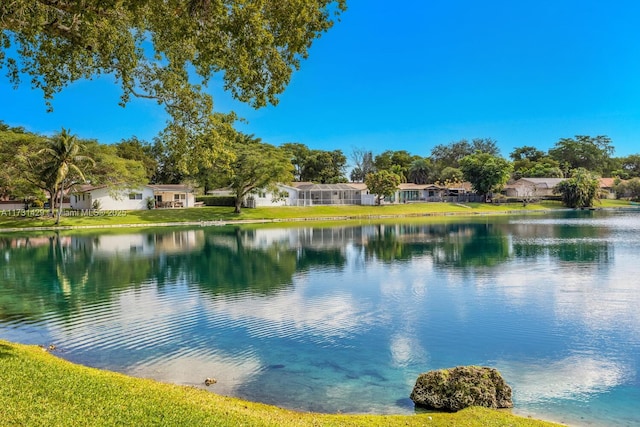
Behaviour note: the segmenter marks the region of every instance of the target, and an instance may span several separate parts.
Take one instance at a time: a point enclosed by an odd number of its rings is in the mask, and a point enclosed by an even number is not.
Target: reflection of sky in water
[[[585,239],[562,235],[561,226],[579,227],[583,223],[574,219],[531,218],[479,228],[456,226],[456,230],[421,228],[418,234],[402,234],[391,226],[315,231],[311,229],[257,230],[238,236],[194,233],[155,240],[133,235],[130,245],[125,239],[111,239],[96,254],[104,258],[112,245],[120,254],[133,244],[145,258],[161,251],[161,262],[170,264],[180,242],[186,241],[192,254],[200,250],[206,240],[237,253],[239,247],[265,252],[277,247],[279,258],[288,250],[300,257],[304,249],[333,250],[334,264],[325,265],[307,260],[304,269],[291,272],[290,283],[276,283],[272,291],[241,290],[212,293],[210,283],[191,283],[183,272],[159,287],[157,275],[133,287],[122,287],[108,300],[80,306],[65,320],[50,312],[42,323],[40,337],[62,345],[64,357],[87,364],[183,384],[198,385],[208,376],[219,380],[210,390],[304,410],[355,412],[411,413],[413,409],[407,398],[417,374],[426,370],[466,364],[496,365],[513,387],[517,411],[539,415],[578,413],[581,404],[589,405],[592,425],[625,425],[617,416],[640,422],[629,397],[638,395],[638,373],[640,347],[639,236],[638,217],[614,216],[607,219],[588,219]],[[617,394],[617,402],[628,400],[627,413],[612,415],[608,398]],[[398,237],[395,246],[385,247],[378,237],[383,232]],[[12,324],[10,338],[18,341],[20,325]],[[620,232],[624,217],[631,223],[622,237]],[[23,336],[33,339],[35,326],[30,325]],[[73,293],[73,282],[65,284],[66,297]],[[499,260],[484,261],[485,251]],[[629,387],[633,392],[618,396]],[[165,250],[157,251],[158,240]]]
[[[605,392],[614,387],[620,385],[625,379],[625,367],[608,360],[587,355],[580,356],[576,355],[559,360],[542,361],[538,360],[515,362],[497,361],[496,366],[501,372],[515,387],[516,404],[529,403],[537,403],[559,399],[571,399],[584,400],[589,398],[591,394]]]

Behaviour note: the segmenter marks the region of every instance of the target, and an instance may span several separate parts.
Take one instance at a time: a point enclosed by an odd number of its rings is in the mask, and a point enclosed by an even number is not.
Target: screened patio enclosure
[[[344,205],[349,204],[354,205],[358,205],[362,204],[362,191],[347,184],[305,184],[297,187],[298,191],[298,197],[297,204],[300,206],[323,205]]]

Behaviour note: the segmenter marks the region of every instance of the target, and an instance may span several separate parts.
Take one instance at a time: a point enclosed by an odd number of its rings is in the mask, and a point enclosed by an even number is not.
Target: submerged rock
[[[449,369],[431,371],[419,375],[410,397],[414,404],[430,408],[456,412],[470,406],[481,406],[491,408],[508,408],[513,407],[511,386],[507,385],[499,372],[495,368],[472,366],[463,366]]]

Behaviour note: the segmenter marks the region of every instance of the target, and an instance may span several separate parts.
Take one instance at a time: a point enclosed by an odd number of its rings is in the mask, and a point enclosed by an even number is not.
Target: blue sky
[[[370,149],[376,154],[391,148],[427,156],[435,145],[479,137],[496,139],[505,158],[516,146],[531,145],[547,151],[558,139],[578,134],[610,136],[618,157],[640,152],[640,1],[554,0],[525,1],[489,0],[445,0],[417,1],[347,0],[349,9],[333,29],[318,39],[276,106],[255,110],[232,99],[213,82],[210,87],[218,111],[234,110],[248,121],[237,128],[276,145],[286,142],[301,142],[312,148],[331,150],[340,148],[349,156],[354,147]],[[81,137],[112,143],[134,135],[150,141],[165,126],[164,110],[148,100],[134,100],[124,108],[118,106],[119,89],[108,76],[96,80],[79,82],[65,89],[53,99],[54,113],[47,113],[41,92],[31,90],[27,84],[14,91],[4,77],[0,82],[0,121],[47,134],[65,127]]]

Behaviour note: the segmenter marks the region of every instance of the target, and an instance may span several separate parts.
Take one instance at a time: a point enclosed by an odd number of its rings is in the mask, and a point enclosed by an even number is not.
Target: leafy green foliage
[[[554,189],[554,193],[561,195],[564,205],[571,208],[576,208],[591,207],[598,198],[599,180],[594,174],[583,168],[579,168],[574,171],[572,177],[559,183]]]
[[[56,224],[59,223],[62,210],[62,204],[64,192],[75,184],[85,182],[84,170],[91,164],[95,163],[93,159],[83,154],[85,147],[78,141],[76,137],[63,128],[61,132],[48,141],[45,147],[36,153],[31,162],[38,171],[38,175],[44,188],[48,190],[51,197],[50,209],[53,213],[54,201],[58,197],[58,209]]]
[[[317,150],[311,150],[303,165],[303,172],[301,176],[301,181],[307,181],[321,183],[325,184],[346,182],[345,170],[347,159],[340,149],[331,151]]]
[[[536,161],[532,161],[527,159],[513,161],[514,170],[513,177],[515,180],[525,177],[536,177],[559,178],[563,177],[563,173],[558,162],[549,157],[545,156]]]
[[[611,156],[614,151],[610,138],[606,136],[598,136],[594,137],[583,135],[576,135],[575,138],[563,138],[558,141],[553,148],[549,150],[549,156],[560,163],[562,169],[566,177],[572,169],[583,168],[599,174],[607,174],[611,169]]]
[[[148,183],[148,171],[145,167],[144,160],[120,157],[118,154],[118,147],[113,145],[100,144],[96,141],[87,141],[83,143],[87,152],[91,153],[94,163],[85,173],[87,180],[95,185],[108,184],[113,192],[116,193],[120,190],[128,188],[134,188]]]
[[[640,201],[640,177],[636,177],[629,180],[619,182],[614,188],[618,198],[628,198],[635,201]]]
[[[465,179],[471,183],[475,191],[484,196],[491,192],[500,190],[507,182],[510,176],[512,170],[512,166],[506,159],[487,153],[482,153],[478,152],[475,154],[469,155],[460,160],[460,168]]]
[[[376,195],[376,204],[380,205],[383,198],[393,196],[397,190],[400,183],[400,177],[395,173],[385,170],[379,170],[381,171],[370,173],[365,177],[365,183],[371,193]]]
[[[464,157],[478,152],[490,154],[494,156],[499,155],[499,150],[496,141],[490,138],[474,138],[471,143],[465,139],[445,145],[445,144],[436,145],[431,152],[431,160],[441,169],[448,167],[459,168],[460,162]]]
[[[299,143],[286,143],[280,147],[287,152],[294,169],[294,179],[297,181],[304,181],[327,184],[330,183],[341,183],[347,181],[345,174],[347,159],[343,152],[339,149],[331,151],[319,150],[311,150],[306,145]]]
[[[240,213],[242,203],[246,195],[252,191],[263,189],[273,189],[278,182],[288,182],[292,180],[292,173],[293,167],[290,161],[288,154],[285,150],[278,148],[247,135],[237,134],[232,146],[233,161],[218,176],[218,182],[222,187],[228,186],[235,196],[235,212]]]
[[[462,172],[459,168],[446,167],[440,171],[437,181],[443,183],[450,183],[461,182],[464,180],[464,176]]]
[[[158,162],[154,156],[154,150],[152,145],[148,142],[139,140],[136,136],[121,141],[115,145],[117,156],[123,159],[140,161],[143,164],[145,171],[147,182],[155,182],[154,180],[158,167]]]
[[[434,168],[429,158],[419,158],[414,160],[413,160],[409,166],[408,173],[408,181],[417,184],[426,184],[435,181],[434,176]]]
[[[75,185],[89,182],[95,185],[109,184],[114,193],[120,188],[142,185],[148,182],[143,164],[137,160],[125,159],[117,156],[117,147],[112,145],[104,145],[92,140],[80,140],[65,130],[49,139],[42,136],[25,132],[16,132],[12,130],[0,130],[0,188],[6,198],[23,199],[27,201],[44,200],[49,194],[60,208],[59,199],[62,190],[66,191]],[[49,205],[53,213],[54,202]]]
[[[0,129],[0,197],[8,199],[13,198],[27,200],[35,198],[45,200],[45,196],[41,185],[37,185],[36,181],[30,171],[28,160],[33,154],[45,147],[45,138],[35,134],[26,132],[21,129],[12,128],[5,126]]]
[[[217,196],[206,195],[202,196],[196,196],[196,202],[202,202],[206,206],[231,206],[235,207],[235,197],[227,196]]]
[[[214,77],[220,77],[224,88],[235,97],[256,107],[277,103],[277,97],[288,84],[293,70],[298,69],[302,59],[306,58],[312,42],[333,25],[335,16],[347,8],[344,0],[261,1],[219,0],[127,0],[118,1],[90,0],[83,1],[15,0],[1,3],[0,66],[7,69],[10,81],[15,85],[20,83],[21,73],[30,76],[32,86],[43,91],[46,101],[73,81],[103,74],[113,75],[121,86],[123,105],[133,96],[152,98],[164,104],[171,115],[182,120],[210,114],[212,103],[210,99],[200,88]],[[189,81],[191,70],[200,78],[195,84]]]
[[[622,179],[627,179],[636,177],[640,177],[640,154],[636,154],[621,158],[616,159],[619,164],[618,169],[611,174],[619,176]]]
[[[291,159],[291,162],[294,168],[293,172],[295,181],[302,181],[302,177],[303,177],[306,159],[309,157],[311,150],[305,145],[301,143],[286,143],[279,146],[283,149],[287,151]]]
[[[387,170],[396,174],[400,177],[401,182],[406,182],[409,180],[408,173],[412,162],[420,158],[419,156],[412,155],[405,150],[387,150],[376,156],[373,161],[374,169],[377,171]]]

